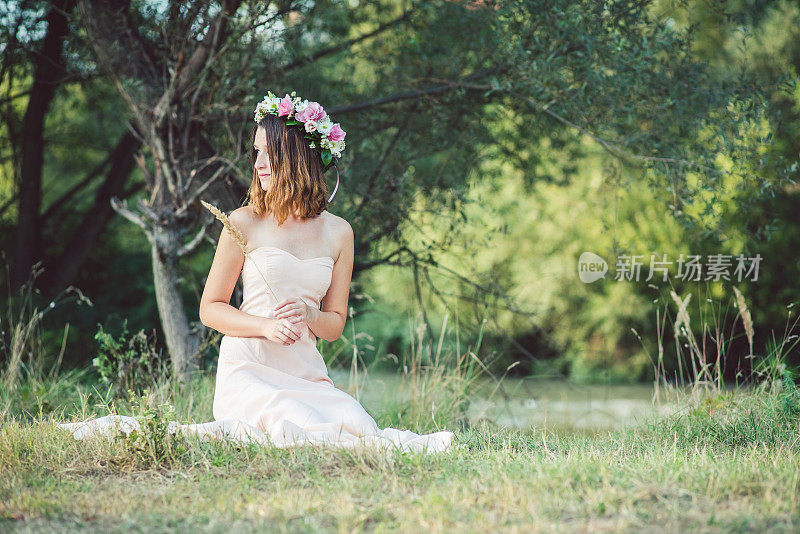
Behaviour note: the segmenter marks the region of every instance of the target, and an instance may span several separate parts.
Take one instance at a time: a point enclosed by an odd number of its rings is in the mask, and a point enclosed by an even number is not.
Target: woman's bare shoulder
[[[337,256],[347,247],[353,248],[354,244],[354,237],[352,228],[349,222],[345,219],[337,215],[327,212],[328,219],[327,223],[330,234],[337,245],[338,252]]]
[[[229,217],[232,223],[245,233],[256,221],[257,217],[251,206],[247,205],[233,210]]]
[[[351,226],[347,220],[327,211],[325,213],[327,218],[326,225],[335,237],[343,237],[348,233],[352,234],[352,230]]]

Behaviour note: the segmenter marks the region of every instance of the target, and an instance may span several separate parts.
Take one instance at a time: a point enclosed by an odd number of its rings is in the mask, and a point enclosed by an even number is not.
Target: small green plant
[[[175,408],[170,403],[161,403],[155,406],[150,401],[150,393],[148,389],[141,396],[132,390],[127,390],[128,400],[133,411],[133,416],[139,424],[139,430],[133,430],[128,434],[120,431],[117,436],[122,442],[127,452],[131,454],[139,467],[169,466],[179,459],[186,451],[186,447],[181,435],[170,426],[177,426],[177,417]]]
[[[100,375],[102,382],[114,387],[116,397],[120,397],[126,391],[131,390],[140,392],[163,379],[168,374],[168,368],[160,350],[156,349],[155,342],[155,334],[147,335],[143,329],[128,339],[127,320],[124,320],[121,335],[117,339],[100,325],[98,330],[94,337],[98,343],[99,347],[97,356],[91,362]]]
[[[762,381],[775,381],[779,382],[788,377],[789,380],[793,380],[793,375],[791,367],[789,363],[789,355],[795,351],[797,346],[800,341],[800,336],[795,334],[785,335],[781,340],[776,340],[773,331],[772,338],[766,341],[766,354],[753,362],[753,376]]]
[[[781,381],[782,392],[781,395],[781,406],[783,410],[787,415],[795,417],[800,417],[800,389],[795,384],[795,379],[792,373],[789,369],[784,369]]]

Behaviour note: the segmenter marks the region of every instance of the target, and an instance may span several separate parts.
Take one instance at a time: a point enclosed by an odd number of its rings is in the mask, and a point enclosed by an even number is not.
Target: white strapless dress
[[[213,407],[214,421],[192,424],[169,423],[169,431],[196,434],[202,437],[224,437],[240,443],[253,441],[282,448],[301,445],[324,445],[348,447],[376,446],[386,450],[396,448],[410,451],[431,453],[445,451],[451,446],[454,434],[448,430],[425,435],[393,428],[381,429],[357,400],[347,393],[335,387],[316,344],[316,336],[302,323],[302,336],[292,344],[285,346],[263,338],[247,338],[224,336],[221,341]],[[244,298],[241,310],[254,315],[273,317],[273,309],[277,302],[265,285],[259,270],[269,282],[279,299],[298,297],[317,309],[331,282],[334,260],[330,256],[302,259],[280,248],[265,246],[254,249],[246,259],[242,271]],[[58,424],[79,439],[99,433],[122,431],[128,433],[140,426],[134,417],[119,415],[109,415],[88,421]]]

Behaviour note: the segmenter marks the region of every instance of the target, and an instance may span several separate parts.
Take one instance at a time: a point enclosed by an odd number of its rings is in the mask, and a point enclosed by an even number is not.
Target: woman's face
[[[268,155],[266,149],[266,134],[264,128],[258,127],[256,133],[254,140],[254,148],[256,152],[255,170],[257,173],[262,189],[267,190],[270,181],[271,173],[271,169]]]

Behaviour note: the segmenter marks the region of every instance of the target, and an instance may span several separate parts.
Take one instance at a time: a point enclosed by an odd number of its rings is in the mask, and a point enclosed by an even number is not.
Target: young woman
[[[446,431],[423,435],[391,428],[381,429],[355,398],[334,386],[315,341],[320,337],[331,342],[339,338],[345,326],[354,256],[354,235],[348,221],[325,210],[330,199],[323,173],[341,155],[345,134],[320,105],[287,95],[281,100],[270,93],[256,108],[252,142],[253,177],[246,205],[234,211],[229,219],[243,234],[247,255],[226,229],[222,230],[201,300],[199,313],[202,323],[224,334],[220,347],[213,407],[214,422],[175,426],[204,436],[225,434],[239,440],[253,439],[282,447],[307,444],[328,444],[340,446],[377,445],[437,453],[450,447],[454,434]],[[239,309],[230,305],[231,294],[240,276],[243,282],[243,302]],[[73,433],[77,439],[93,431],[80,428]],[[60,426],[71,429],[81,423],[69,423]],[[130,418],[115,416],[130,424]],[[108,422],[95,420],[97,426]]]
[[[226,229],[222,231],[201,300],[199,317],[205,325],[225,334],[221,342],[213,410],[215,420],[238,420],[260,429],[277,444],[324,443],[351,444],[364,435],[399,443],[409,441],[446,449],[454,435],[448,431],[424,436],[392,429],[380,430],[373,419],[353,397],[334,386],[315,341],[319,337],[332,342],[341,336],[346,322],[350,284],[354,258],[354,234],[349,222],[327,211],[328,193],[323,174],[324,164],[321,150],[332,149],[329,163],[342,152],[344,132],[316,102],[307,103],[288,95],[280,100],[269,95],[256,111],[256,125],[251,136],[253,173],[247,205],[232,212],[231,222],[242,231],[249,253],[247,257]],[[233,290],[241,273],[245,297],[239,309],[229,304]]]

